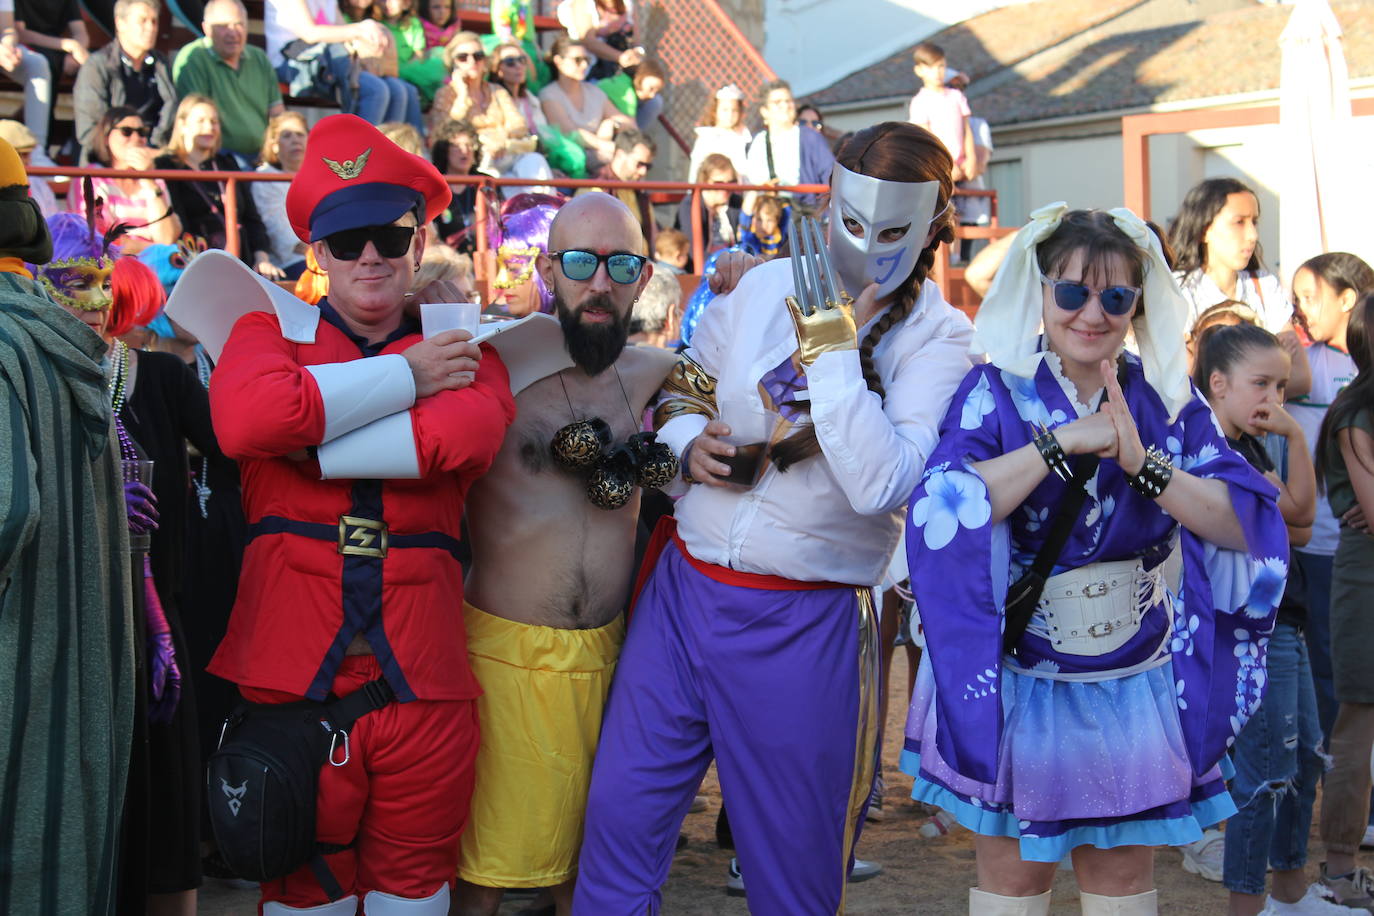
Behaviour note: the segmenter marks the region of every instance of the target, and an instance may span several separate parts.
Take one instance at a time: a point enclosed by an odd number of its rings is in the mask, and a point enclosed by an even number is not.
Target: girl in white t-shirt
[[[1228,299],[1245,303],[1257,312],[1260,326],[1276,334],[1290,325],[1293,308],[1277,277],[1267,271],[1262,263],[1258,232],[1259,202],[1253,189],[1233,178],[1212,178],[1195,185],[1184,198],[1169,239],[1175,254],[1176,277],[1191,306],[1191,322],[1209,307]]]

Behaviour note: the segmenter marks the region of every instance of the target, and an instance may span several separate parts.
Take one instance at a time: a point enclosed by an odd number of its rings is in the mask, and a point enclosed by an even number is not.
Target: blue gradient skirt
[[[1171,663],[1117,679],[1089,683],[1053,680],[1003,669],[1000,694],[1005,719],[995,786],[964,779],[950,768],[938,752],[934,677],[926,655],[921,664],[907,726],[901,769],[916,778],[912,798],[944,809],[977,834],[1018,839],[1023,861],[1058,861],[1075,846],[1183,845],[1201,838],[1202,830],[1231,816],[1236,810],[1224,783],[1230,763],[1226,758],[1200,779],[1193,778],[1179,723]]]

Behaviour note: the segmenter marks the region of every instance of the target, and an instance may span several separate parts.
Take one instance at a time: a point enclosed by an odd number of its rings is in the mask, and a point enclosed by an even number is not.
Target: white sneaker
[[[1222,830],[1210,829],[1204,832],[1201,839],[1190,844],[1180,847],[1183,857],[1183,867],[1185,871],[1195,874],[1209,881],[1222,882],[1223,872],[1225,838]]]
[[[1333,894],[1324,886],[1315,883],[1310,885],[1305,895],[1296,903],[1284,903],[1276,900],[1271,896],[1267,897],[1266,905],[1259,916],[1350,916],[1352,910],[1335,902]]]
[[[862,882],[878,876],[883,873],[883,867],[878,863],[856,858],[848,879],[850,883]],[[726,886],[726,893],[730,896],[747,896],[743,878],[736,857],[732,857],[729,864]]]
[[[730,896],[745,896],[746,894],[744,882],[738,865],[738,861],[736,857],[731,857],[729,865],[726,886],[726,893]]]

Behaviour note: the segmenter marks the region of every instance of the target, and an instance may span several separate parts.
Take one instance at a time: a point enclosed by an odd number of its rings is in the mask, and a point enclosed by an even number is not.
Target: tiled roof
[[[1190,21],[1156,15],[1152,7],[1178,7],[1172,0],[1146,0],[1142,3],[1079,3],[1062,0],[1038,0],[1029,4],[997,10],[941,32],[931,40],[945,47],[952,65],[968,71],[975,82],[968,92],[971,106],[994,126],[1168,102],[1277,89],[1281,60],[1277,40],[1294,7],[1290,6],[1247,4]],[[811,97],[822,105],[909,94],[915,89],[908,51],[862,73],[855,74]],[[1338,0],[1331,6],[1342,26],[1345,55],[1351,78],[1374,76],[1374,3]],[[907,71],[899,80],[893,72],[884,84],[869,74],[898,61]],[[1087,8],[1114,8],[1114,15],[1098,16],[1093,29]],[[1042,45],[1033,49],[1027,40],[1034,29]],[[1079,22],[1069,37],[1058,25]],[[999,49],[995,57],[985,49]]]

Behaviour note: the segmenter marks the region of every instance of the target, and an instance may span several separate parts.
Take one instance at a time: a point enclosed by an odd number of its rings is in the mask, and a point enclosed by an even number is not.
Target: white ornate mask
[[[831,177],[829,245],[835,267],[845,291],[855,298],[869,283],[879,283],[879,296],[890,294],[907,279],[925,245],[930,223],[934,220],[940,182],[903,182],[882,180],[854,172],[837,163]],[[885,231],[905,228],[906,232],[899,239],[889,242],[879,240]],[[845,225],[846,218],[858,224],[862,237],[855,236]]]

